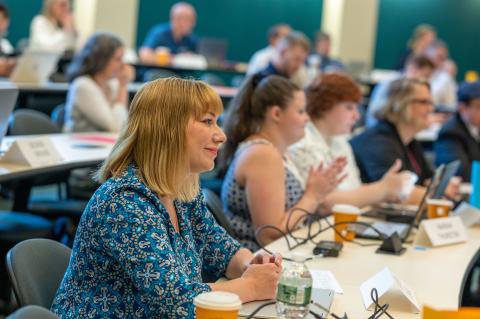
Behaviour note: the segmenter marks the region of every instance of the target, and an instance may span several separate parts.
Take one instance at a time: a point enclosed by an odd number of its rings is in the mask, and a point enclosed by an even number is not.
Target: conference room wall
[[[421,23],[429,23],[436,28],[440,37],[448,43],[451,56],[458,64],[458,80],[463,80],[465,71],[473,69],[480,72],[480,34],[479,30],[480,12],[480,1],[476,0],[422,0],[380,0],[375,57],[375,67],[380,68],[393,68],[401,52],[406,49],[406,44],[415,26]]]
[[[270,25],[281,22],[289,23],[292,27],[305,33],[312,40],[315,33],[320,27],[323,1],[319,0],[208,0],[194,0],[189,2],[193,4],[198,14],[196,33],[201,36],[224,38],[228,40],[228,59],[243,61],[247,61],[255,51],[267,45],[266,32]],[[137,45],[141,45],[149,28],[159,22],[168,20],[170,6],[178,1],[172,0],[139,0],[139,15],[137,33]]]

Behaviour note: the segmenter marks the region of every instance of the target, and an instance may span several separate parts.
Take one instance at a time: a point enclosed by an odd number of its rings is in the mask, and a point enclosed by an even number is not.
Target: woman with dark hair
[[[321,164],[311,169],[305,184],[299,178],[298,173],[286,154],[287,147],[303,137],[305,126],[309,118],[305,110],[305,94],[299,87],[283,77],[271,76],[264,78],[254,76],[248,79],[232,102],[224,124],[225,131],[228,137],[221,164],[228,167],[222,188],[222,200],[237,238],[245,247],[255,250],[259,248],[258,242],[265,245],[280,237],[287,229],[294,229],[305,215],[305,211],[314,214],[318,212],[326,195],[335,188],[341,180],[338,175],[345,164],[345,158],[339,159],[326,168]],[[256,229],[269,224],[279,230],[269,227],[255,236]]]
[[[289,148],[289,153],[303,180],[307,177],[310,168],[322,162],[327,164],[339,157],[344,157],[348,160],[345,169],[346,177],[336,190],[329,194],[326,199],[327,203],[332,204],[343,203],[361,207],[389,200],[400,199],[403,186],[409,178],[409,173],[399,173],[401,165],[397,162],[383,175],[379,181],[367,184],[362,184],[359,173],[351,147],[348,142],[348,138],[355,124],[359,118],[358,105],[362,97],[360,88],[350,76],[337,73],[327,73],[318,77],[306,88],[307,110],[311,120],[307,125],[305,137],[300,141]]]
[[[97,33],[90,37],[83,48],[74,58],[67,72],[67,76],[71,84],[66,101],[66,115],[64,131],[69,132],[80,132],[95,131],[118,132],[126,120],[127,116],[128,93],[127,86],[134,76],[133,69],[122,61],[124,51],[123,44],[115,35],[104,33]]]

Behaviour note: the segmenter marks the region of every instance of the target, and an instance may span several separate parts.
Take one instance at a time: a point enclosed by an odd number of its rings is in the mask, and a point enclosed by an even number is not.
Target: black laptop
[[[427,198],[438,198],[442,197],[450,179],[458,170],[460,163],[459,161],[454,161],[446,165],[439,166],[435,172],[435,174],[428,185],[424,195],[417,209],[413,215],[408,215],[410,219],[410,222],[406,223],[387,221],[379,221],[372,223],[372,226],[380,232],[386,237],[390,237],[395,231],[404,242],[407,239],[413,228],[418,226],[424,215],[426,208],[426,202]],[[380,239],[379,234],[369,227],[360,225],[355,227],[357,237],[371,239]],[[408,211],[401,211],[400,214],[404,214]],[[370,215],[364,214],[366,216]]]

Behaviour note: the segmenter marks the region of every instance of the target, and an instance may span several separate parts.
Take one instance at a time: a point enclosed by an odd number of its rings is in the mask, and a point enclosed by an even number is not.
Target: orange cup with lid
[[[236,294],[228,292],[218,291],[213,291],[200,294],[194,300],[194,304],[196,308],[196,319],[235,319],[238,317],[238,313],[242,305],[240,298]]]

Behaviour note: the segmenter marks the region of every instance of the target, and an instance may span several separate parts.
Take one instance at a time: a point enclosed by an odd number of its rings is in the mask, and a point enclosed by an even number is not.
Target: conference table
[[[316,258],[306,262],[309,269],[331,271],[345,293],[335,295],[331,309],[334,314],[341,316],[346,312],[349,318],[368,318],[373,312],[367,311],[363,303],[359,287],[365,281],[379,272],[386,267],[397,277],[412,289],[420,306],[424,305],[438,309],[457,309],[460,304],[466,278],[476,261],[480,256],[480,225],[472,228],[467,228],[468,242],[436,248],[417,247],[413,244],[403,244],[407,249],[405,253],[399,256],[374,253],[379,245],[362,247],[353,243],[345,243],[339,257]],[[421,314],[412,312],[409,303],[397,300],[389,304],[388,312],[395,318],[421,318]],[[287,249],[285,239],[280,239],[266,247],[269,251],[278,252],[286,256],[291,256],[292,252]],[[312,256],[313,244],[308,243],[293,250],[307,256]],[[319,235],[317,239],[333,240],[333,233],[330,229]],[[296,232],[296,236],[306,236],[306,228]],[[363,243],[380,243],[380,241],[362,240]],[[393,291],[393,297],[398,291]],[[388,318],[384,315],[379,318]]]
[[[34,166],[3,161],[0,161],[0,182],[10,181],[16,179],[21,179],[33,177],[44,174],[54,174],[57,172],[96,165],[103,161],[109,154],[118,135],[110,133],[96,133],[53,134],[43,135],[15,136],[5,137],[2,141],[0,149],[4,153],[14,141],[23,139],[48,138],[60,156],[61,160],[57,162],[48,165]]]

